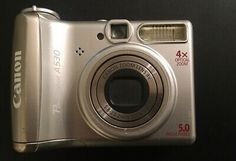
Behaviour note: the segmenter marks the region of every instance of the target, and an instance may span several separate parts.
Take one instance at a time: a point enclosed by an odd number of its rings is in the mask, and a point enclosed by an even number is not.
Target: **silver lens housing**
[[[175,105],[177,93],[176,82],[175,77],[171,68],[164,58],[159,53],[141,45],[129,44],[123,44],[108,48],[99,53],[88,62],[79,80],[78,93],[79,109],[85,121],[94,131],[103,136],[111,139],[126,140],[130,140],[144,137],[151,134],[163,125],[170,115]],[[127,114],[120,113],[108,105],[104,97],[104,85],[107,78],[114,72],[105,72],[110,68],[125,62],[127,62],[135,64],[144,69],[136,71],[140,72],[145,77],[151,90],[150,91],[148,100],[144,106],[146,108],[142,108],[135,113]],[[123,68],[129,68],[128,66]]]
[[[118,56],[109,60],[102,64],[96,73],[92,82],[91,94],[91,98],[94,105],[94,107],[100,116],[102,118],[109,123],[116,126],[123,128],[133,127],[144,124],[146,122],[151,119],[154,114],[158,111],[160,106],[162,102],[163,94],[163,88],[161,79],[158,73],[152,65],[146,61],[136,56],[125,55],[123,56]],[[105,84],[110,76],[115,72],[122,69],[131,69],[136,71],[143,75],[146,80],[149,87],[149,96],[146,102],[141,109],[133,113],[129,114],[122,113],[115,110],[109,105],[105,98],[105,94],[104,90],[105,88]]]

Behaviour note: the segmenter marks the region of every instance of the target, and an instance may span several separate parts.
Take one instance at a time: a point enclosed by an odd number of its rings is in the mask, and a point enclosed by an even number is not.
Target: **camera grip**
[[[17,16],[15,21],[15,25],[14,36],[12,65],[11,86],[11,98],[12,120],[12,129],[14,145],[15,150],[22,152],[24,151],[28,151],[27,143],[30,143],[38,141],[39,119],[40,114],[41,82],[41,69],[40,36],[40,23],[38,14],[35,12],[30,13],[22,13]]]

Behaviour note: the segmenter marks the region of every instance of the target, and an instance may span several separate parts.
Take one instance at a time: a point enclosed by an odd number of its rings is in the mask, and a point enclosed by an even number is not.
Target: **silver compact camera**
[[[72,22],[68,21],[61,21],[58,14],[51,10],[33,6],[22,11],[16,18],[14,36],[12,67],[12,86],[11,91],[13,142],[15,149],[20,152],[35,151],[39,149],[49,147],[82,146],[122,146],[153,145],[190,144],[194,142],[196,136],[194,106],[194,83],[192,27],[190,21],[130,21],[123,19]]]

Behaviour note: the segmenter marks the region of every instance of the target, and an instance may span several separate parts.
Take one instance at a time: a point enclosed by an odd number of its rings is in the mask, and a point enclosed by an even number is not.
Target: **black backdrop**
[[[121,0],[117,1],[113,0],[86,0],[82,1],[78,0],[65,1],[53,0],[44,0],[36,2],[27,0],[15,1],[9,0],[5,2],[1,1],[1,21],[0,28],[1,50],[0,67],[1,82],[0,134],[0,161],[47,160],[53,161],[68,160],[85,160],[168,160],[189,160],[236,160],[236,110],[235,108],[236,92],[236,0],[197,0],[193,1],[189,0]],[[10,81],[9,77],[12,39],[13,21],[15,16],[20,10],[35,4],[41,7],[49,8],[58,12],[62,19],[71,20],[90,20],[124,18],[131,20],[152,20],[187,19],[191,21],[193,25],[194,31],[195,71],[196,107],[197,141],[191,146],[176,146],[117,148],[73,148],[42,151],[37,153],[21,154],[15,152],[12,147],[11,142],[9,91]]]

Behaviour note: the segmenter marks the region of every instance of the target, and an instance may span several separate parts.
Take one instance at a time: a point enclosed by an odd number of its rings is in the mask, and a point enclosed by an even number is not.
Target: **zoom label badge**
[[[189,63],[189,56],[188,52],[179,50],[176,52],[176,56],[175,61],[177,64],[177,66],[187,66]]]

